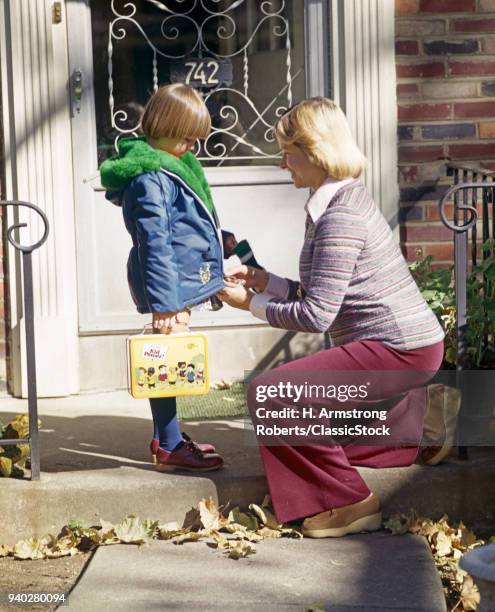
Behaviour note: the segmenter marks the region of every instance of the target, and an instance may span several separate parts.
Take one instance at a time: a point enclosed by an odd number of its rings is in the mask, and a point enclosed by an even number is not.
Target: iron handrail
[[[478,190],[481,189],[483,207],[482,211],[483,231],[483,243],[489,236],[489,224],[488,205],[489,201],[493,202],[493,193],[495,189],[495,182],[486,180],[495,176],[495,172],[476,164],[454,163],[449,163],[447,167],[447,174],[454,177],[454,183],[441,198],[438,205],[440,218],[443,224],[454,233],[454,270],[456,321],[456,341],[457,347],[456,370],[456,386],[462,390],[462,371],[467,367],[466,338],[467,320],[468,316],[467,309],[468,251],[470,229],[472,236],[472,262],[474,266],[477,262],[477,224],[479,219],[478,208]],[[446,207],[447,203],[452,197],[454,201],[453,222],[447,218]],[[467,459],[467,448],[460,443],[459,448],[459,455]],[[459,419],[461,425],[464,412],[461,392],[461,409]],[[462,193],[462,203],[458,200]],[[471,174],[471,181],[467,180]],[[491,199],[488,198],[491,191]],[[471,202],[468,201],[471,194]],[[477,180],[481,176],[481,181]]]
[[[40,480],[40,455],[37,400],[36,373],[34,323],[33,292],[32,263],[31,253],[40,247],[47,239],[49,232],[49,222],[44,212],[37,206],[28,202],[13,200],[11,201],[0,201],[0,206],[26,207],[34,211],[40,216],[43,223],[43,234],[38,241],[30,245],[22,245],[14,237],[14,232],[20,228],[27,227],[27,223],[15,223],[7,228],[7,237],[10,243],[14,248],[22,253],[23,269],[24,303],[24,310],[26,347],[29,429],[29,437],[15,440],[9,439],[0,439],[0,445],[5,446],[11,445],[30,444],[31,474],[31,480]]]

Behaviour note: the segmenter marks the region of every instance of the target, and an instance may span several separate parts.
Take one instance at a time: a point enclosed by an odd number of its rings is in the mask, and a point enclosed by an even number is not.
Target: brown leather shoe
[[[316,538],[333,537],[339,537],[353,533],[375,531],[381,528],[382,517],[380,509],[380,501],[372,492],[366,499],[356,503],[338,508],[331,509],[304,520],[302,527],[303,536]]]
[[[192,442],[205,454],[212,454],[216,453],[216,449],[214,445],[207,443],[198,443],[193,441],[185,432],[181,432],[182,437],[185,442]],[[150,449],[151,463],[156,464],[158,459],[156,457],[159,446],[159,440],[154,437],[150,443]]]
[[[221,456],[217,454],[203,454],[199,448],[191,441],[187,441],[178,449],[170,452],[160,448],[157,450],[156,459],[157,457],[156,470],[164,472],[182,470],[197,472],[216,470],[223,466],[223,460]]]

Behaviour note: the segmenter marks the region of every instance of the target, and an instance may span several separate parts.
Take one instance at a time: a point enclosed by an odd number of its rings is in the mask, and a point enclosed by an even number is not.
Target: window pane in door
[[[284,109],[305,97],[304,50],[304,3],[296,0],[266,0],[260,3],[249,0],[107,0],[91,0],[98,157],[99,163],[114,153],[120,138],[139,133],[140,114],[146,101],[157,86],[174,81],[189,82],[201,92],[212,115],[213,131],[204,143],[197,143],[197,154],[205,166],[250,165],[272,165],[278,163],[278,148],[269,130]]]

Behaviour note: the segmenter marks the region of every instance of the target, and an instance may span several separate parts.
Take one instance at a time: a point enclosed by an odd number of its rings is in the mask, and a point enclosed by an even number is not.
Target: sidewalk
[[[267,488],[257,448],[248,443],[243,419],[186,422],[183,429],[196,440],[215,443],[227,462],[224,469],[202,475],[164,474],[156,472],[148,461],[148,445],[152,431],[147,400],[134,400],[124,391],[108,393],[39,400],[39,410],[43,426],[41,434],[41,482],[1,479],[0,514],[2,518],[2,540],[9,545],[20,538],[55,532],[71,518],[94,524],[100,517],[118,523],[128,512],[163,521],[182,520],[186,511],[204,497],[212,496],[216,502],[243,506],[263,500]],[[377,470],[362,467],[361,473],[383,502],[384,514],[415,508],[418,513],[436,518],[447,512],[453,521],[461,519],[469,526],[495,521],[495,490],[492,485],[495,468],[495,453],[474,449],[468,462],[453,460],[436,467],[418,466]],[[26,400],[0,399],[0,420],[7,422],[11,416],[26,410]]]
[[[141,547],[117,545],[99,549],[77,586],[69,596],[68,610],[76,612],[95,610],[146,612],[152,610],[238,610],[243,612],[274,611],[300,612],[311,607],[334,612],[446,612],[446,607],[440,579],[427,544],[423,538],[411,535],[396,537],[380,532],[375,534],[354,536],[331,540],[266,540],[258,544],[256,554],[240,561],[228,559],[202,542],[177,545],[167,542],[155,542]]]

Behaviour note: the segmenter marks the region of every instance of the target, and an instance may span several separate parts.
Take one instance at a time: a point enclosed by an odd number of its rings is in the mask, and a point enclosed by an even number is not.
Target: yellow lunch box
[[[128,373],[128,388],[131,395],[136,398],[150,398],[201,395],[208,393],[209,389],[208,355],[207,350],[207,339],[204,334],[196,333],[182,333],[166,335],[141,333],[127,338]]]

